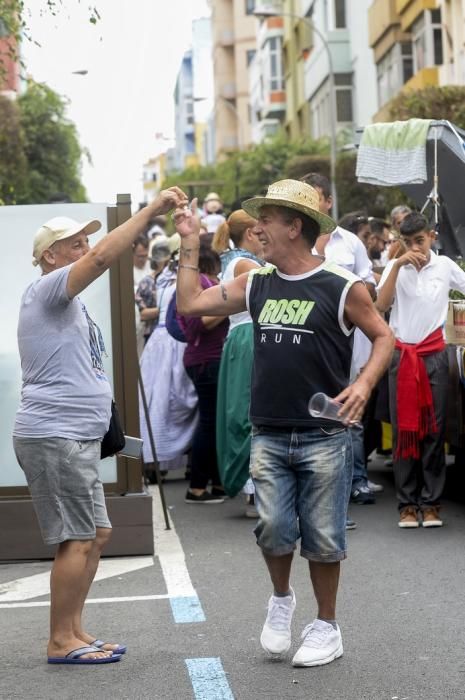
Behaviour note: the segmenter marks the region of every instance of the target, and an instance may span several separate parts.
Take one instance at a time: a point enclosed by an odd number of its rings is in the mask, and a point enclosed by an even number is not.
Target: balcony
[[[388,30],[395,25],[400,24],[400,20],[396,10],[396,0],[375,0],[371,5],[368,11],[369,41],[370,47],[374,47]]]
[[[428,86],[439,86],[439,67],[429,67],[419,71],[408,81],[404,84],[398,94],[394,96],[391,100],[383,105],[373,117],[373,122],[380,122],[391,121],[392,119],[390,112],[392,100],[396,98],[401,92],[412,90],[419,90]]]
[[[223,98],[227,100],[232,100],[236,98],[237,94],[236,82],[228,82],[220,86],[219,94]]]
[[[218,41],[219,45],[225,48],[233,47],[235,40],[234,31],[231,29],[224,29],[218,32]]]
[[[284,32],[284,21],[282,17],[270,17],[263,21],[260,26],[257,37],[257,46],[262,47],[269,38],[273,37],[278,36],[282,37]]]
[[[264,100],[261,111],[262,119],[272,118],[276,119],[280,119],[284,117],[286,108],[286,95],[285,91],[273,90],[266,94]]]
[[[423,11],[429,9],[438,9],[438,0],[414,0],[410,2],[405,2],[405,0],[396,0],[397,11],[400,15],[401,27],[403,31],[408,31],[412,24]],[[400,5],[402,9],[399,9]]]
[[[419,71],[404,85],[403,90],[418,90],[430,86],[439,86],[439,71],[438,67],[427,67]]]

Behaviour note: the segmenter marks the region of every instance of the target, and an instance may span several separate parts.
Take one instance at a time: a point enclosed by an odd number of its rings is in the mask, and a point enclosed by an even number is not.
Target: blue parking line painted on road
[[[189,597],[177,597],[169,598],[174,619],[176,623],[183,623],[204,622],[206,619],[199,599],[196,595]]]
[[[196,700],[235,700],[226,677],[220,658],[198,658],[196,659],[186,659],[185,662],[187,666],[192,684]]]

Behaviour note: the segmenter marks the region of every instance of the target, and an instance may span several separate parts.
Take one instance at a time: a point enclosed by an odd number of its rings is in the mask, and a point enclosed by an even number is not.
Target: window
[[[322,18],[323,32],[326,33],[329,31],[336,29],[343,29],[347,28],[346,0],[323,0],[322,11]]]
[[[352,93],[352,75],[348,73],[349,74],[335,74],[334,79],[336,94],[336,104],[337,122],[353,122]]]
[[[250,15],[254,13],[256,3],[255,0],[245,0],[245,11],[247,15]]]
[[[353,118],[352,101],[352,94],[351,90],[337,90],[336,93],[337,117],[337,122],[352,122]]]
[[[330,135],[331,125],[331,108],[329,86],[329,81],[327,80],[310,101],[311,117],[311,124],[312,136],[316,139],[321,137]],[[334,80],[336,96],[336,120],[338,125],[343,125],[353,122],[352,83],[352,74],[348,73],[334,75]]]
[[[416,73],[424,68],[443,64],[442,27],[440,10],[425,10],[412,25],[413,67]]]
[[[266,91],[279,91],[284,90],[284,83],[282,59],[282,41],[281,37],[271,37],[266,43],[264,50],[264,69],[265,79],[264,86]]]
[[[407,41],[396,44],[387,52],[376,66],[377,72],[378,100],[379,106],[384,105],[399,92],[403,85],[412,77],[413,73],[412,43]]]
[[[337,29],[342,29],[347,27],[346,16],[346,0],[334,0],[334,27]]]
[[[246,53],[246,62],[247,66],[250,66],[255,56],[256,52],[256,50],[247,50]]]

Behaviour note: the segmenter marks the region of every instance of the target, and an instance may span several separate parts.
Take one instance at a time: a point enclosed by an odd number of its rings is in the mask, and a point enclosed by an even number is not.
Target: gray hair
[[[402,204],[403,205],[398,205],[393,208],[390,214],[391,222],[394,218],[394,217],[400,214],[410,214],[412,210],[409,206]]]

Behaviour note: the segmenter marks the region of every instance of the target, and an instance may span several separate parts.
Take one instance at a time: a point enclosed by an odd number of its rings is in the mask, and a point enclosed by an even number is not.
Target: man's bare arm
[[[88,253],[74,263],[70,270],[67,283],[67,291],[70,298],[74,297],[82,291],[109,268],[123,252],[131,246],[133,242],[145,229],[155,215],[163,214],[176,207],[182,206],[188,201],[186,195],[177,187],[172,187],[159,193],[156,199],[125,222],[112,231],[95,245]]]
[[[200,239],[199,235],[200,223],[197,213],[197,202],[195,198],[191,204],[191,208],[177,209],[174,215],[176,228],[181,237],[180,258],[177,277],[176,304],[179,312],[184,315],[197,316],[227,316],[246,310],[246,289],[248,272],[227,283],[221,283],[206,290],[201,287],[198,266]]]
[[[226,316],[246,310],[246,289],[248,277],[248,272],[227,283],[221,283],[207,289],[202,289],[197,275],[191,274],[197,278],[189,280],[189,270],[178,270],[176,294],[176,305],[180,314],[188,316]]]
[[[391,330],[378,313],[364,285],[356,282],[350,289],[346,299],[345,310],[345,315],[349,322],[360,329],[369,339],[373,345],[370,357],[358,378],[335,398],[345,404],[341,414],[345,421],[350,422],[358,421],[362,416],[366,403],[373,389],[388,367],[392,356],[395,341]]]

